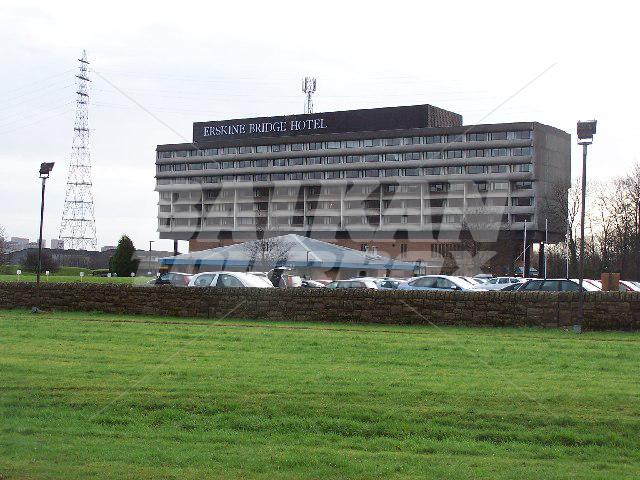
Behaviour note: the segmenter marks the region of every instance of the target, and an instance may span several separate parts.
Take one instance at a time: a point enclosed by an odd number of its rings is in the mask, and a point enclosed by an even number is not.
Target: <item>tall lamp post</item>
[[[148,266],[148,274],[151,275],[152,271],[151,266],[152,248],[152,243],[154,243],[154,241],[149,241],[149,247]]]
[[[596,132],[596,120],[578,121],[577,126],[578,145],[582,145],[583,150],[582,167],[581,215],[580,240],[579,277],[579,299],[577,323],[573,327],[574,333],[581,333],[584,316],[584,293],[583,289],[584,271],[584,251],[585,247],[584,234],[586,199],[586,184],[587,150],[588,146],[593,142],[593,137]]]
[[[42,183],[41,192],[40,226],[39,228],[38,257],[36,273],[36,305],[32,310],[33,313],[37,313],[40,299],[40,279],[42,267],[42,247],[43,225],[46,181],[49,177],[50,173],[54,166],[54,162],[48,163],[41,163],[39,174]]]

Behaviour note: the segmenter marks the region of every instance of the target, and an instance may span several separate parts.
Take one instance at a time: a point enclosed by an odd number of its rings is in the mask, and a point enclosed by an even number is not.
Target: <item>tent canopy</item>
[[[388,257],[352,249],[295,234],[288,234],[264,240],[281,252],[286,252],[275,259],[271,257],[273,263],[278,266],[317,268],[330,269],[334,268],[359,269],[399,270],[412,272],[416,267],[416,263],[395,260]],[[264,263],[256,240],[242,243],[179,255],[160,259],[160,264],[164,266],[186,266],[215,267],[219,269],[230,268],[238,268],[249,269]]]

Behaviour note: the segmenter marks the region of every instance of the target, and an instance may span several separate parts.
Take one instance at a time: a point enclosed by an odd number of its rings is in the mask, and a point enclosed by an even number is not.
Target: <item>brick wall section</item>
[[[48,310],[71,311],[95,311],[112,313],[219,318],[261,319],[279,321],[355,322],[391,324],[420,324],[482,326],[525,326],[570,327],[576,318],[578,298],[575,293],[461,292],[419,292],[356,290],[292,289],[215,289],[156,287],[97,284],[46,283],[41,285],[41,308]],[[584,328],[598,330],[640,330],[640,293],[603,292],[586,294]],[[36,289],[34,283],[0,283],[0,308],[29,308],[34,305]]]

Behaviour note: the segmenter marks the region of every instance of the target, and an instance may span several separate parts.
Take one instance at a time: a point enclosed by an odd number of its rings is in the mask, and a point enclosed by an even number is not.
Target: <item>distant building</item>
[[[109,250],[114,250],[118,247],[114,246],[104,246],[99,250],[102,252],[111,251]]]
[[[51,239],[51,249],[64,249],[64,240],[58,239]]]
[[[26,248],[29,242],[28,238],[15,237],[11,237],[11,239],[5,242],[5,252],[9,253],[20,250]]]

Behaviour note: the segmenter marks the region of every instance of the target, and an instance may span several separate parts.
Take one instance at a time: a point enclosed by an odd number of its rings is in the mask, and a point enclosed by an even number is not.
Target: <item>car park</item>
[[[455,276],[437,275],[429,275],[425,276],[415,277],[407,282],[399,285],[398,290],[414,290],[437,291],[449,290],[450,291],[477,291],[476,287],[470,283],[468,281]]]
[[[377,284],[373,280],[367,279],[357,278],[359,279],[343,280],[339,280],[328,283],[325,288],[333,289],[354,288],[374,289],[378,289]]]
[[[168,285],[179,286],[183,287],[188,285],[193,275],[177,272],[166,272],[161,274],[156,278],[152,280],[148,283],[156,285]]]
[[[189,282],[189,287],[207,287],[230,288],[273,288],[270,282],[266,279],[247,273],[222,271],[220,272],[204,272],[194,275]]]

